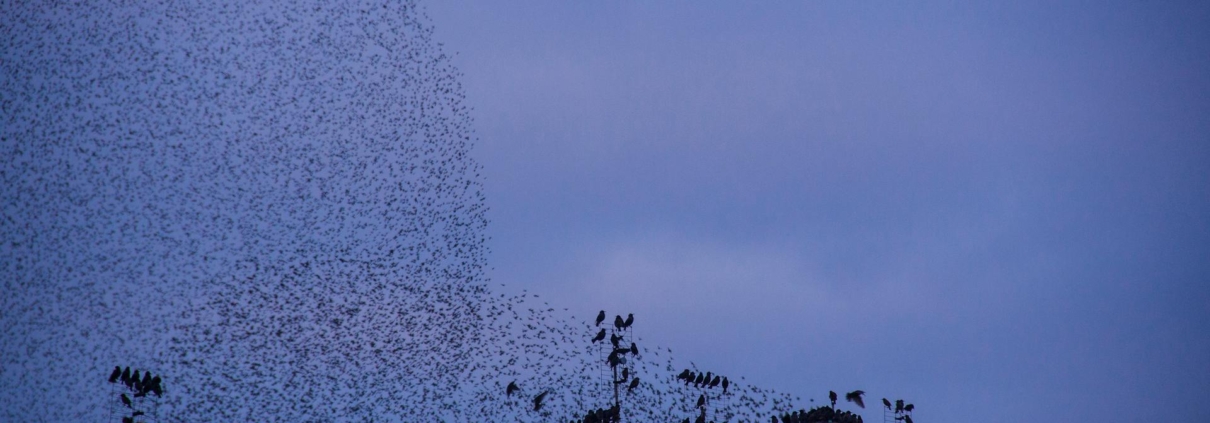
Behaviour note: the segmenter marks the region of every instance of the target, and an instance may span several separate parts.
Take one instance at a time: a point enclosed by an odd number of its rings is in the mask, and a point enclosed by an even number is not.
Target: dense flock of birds
[[[113,415],[114,400],[129,399],[123,418],[170,422],[217,421],[339,422],[344,421],[765,421],[794,414],[795,398],[689,366],[678,373],[670,350],[652,347],[634,334],[635,316],[582,321],[526,292],[510,295],[487,285],[487,207],[477,163],[469,156],[474,134],[458,75],[414,1],[372,1],[316,2],[193,1],[8,3],[0,30],[0,156],[0,198],[4,198],[0,237],[0,421],[99,421]],[[145,370],[104,380],[114,361],[173,375],[171,392]],[[136,402],[155,394],[158,411],[149,416]]]

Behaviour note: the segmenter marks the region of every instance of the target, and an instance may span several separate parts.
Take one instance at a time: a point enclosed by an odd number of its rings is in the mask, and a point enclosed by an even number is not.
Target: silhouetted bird
[[[632,313],[631,312],[623,323],[623,328],[628,328],[633,324],[634,318]]]
[[[623,368],[622,375],[622,381],[625,381],[629,379],[629,369],[627,368]]]
[[[126,406],[130,408],[132,408],[132,402],[130,398],[124,393],[120,395],[120,399],[122,403]]]
[[[159,375],[152,378],[151,385],[151,391],[155,393],[157,397],[161,397],[163,392],[161,383],[162,381]]]
[[[513,382],[510,382],[506,388],[506,396],[512,397],[510,396],[515,392],[519,390],[519,388],[516,384],[514,380]]]
[[[700,408],[705,406],[706,402],[706,398],[705,398],[704,394],[701,394],[698,399],[696,407]]]
[[[908,404],[904,406],[903,411],[911,413],[914,409],[914,404]]]
[[[706,421],[706,411],[704,407],[702,407],[699,416],[695,419],[695,423],[705,423]]]
[[[895,412],[898,413],[902,413],[904,410],[904,401],[901,399],[895,401]]]
[[[712,381],[711,380],[710,387],[712,388],[717,387],[721,382],[721,377],[716,375]]]
[[[686,379],[685,377],[686,382],[686,386],[694,382],[695,378],[695,374],[692,372],[688,372]]]
[[[700,386],[703,382],[705,375],[699,373],[695,379],[694,381],[694,385],[696,386]]]
[[[612,344],[615,349],[619,347],[619,343],[622,339],[622,337],[615,334],[610,334],[610,339]]]
[[[634,377],[636,378],[632,379],[627,389],[628,393],[634,390],[639,384],[639,377]]]
[[[847,401],[856,403],[860,408],[864,408],[864,404],[862,396],[864,395],[864,391],[860,390],[857,390],[847,393],[845,397]]]
[[[108,380],[109,383],[116,383],[116,382],[121,375],[121,370],[120,366],[115,366],[115,367]]]
[[[596,319],[595,323],[599,328],[599,326],[605,319],[606,318],[606,314],[604,310],[601,310],[597,316]]]
[[[730,384],[728,378],[724,377],[721,384],[723,389],[723,393],[726,394]]]
[[[836,402],[838,398],[837,394],[833,391],[829,391],[829,397],[831,401],[832,407],[835,407]]]
[[[677,379],[679,379],[683,380],[687,378],[690,378],[692,374],[689,369],[684,369],[677,377]]]
[[[907,423],[913,423],[911,418],[910,415],[901,416],[904,418],[904,422]]]
[[[606,331],[605,329],[601,329],[598,333],[592,340],[593,344],[604,339],[606,335]]]
[[[633,355],[637,356],[639,353],[639,351],[636,343],[632,342],[630,348],[630,353]]]
[[[889,400],[885,398],[883,398],[882,401],[884,405],[888,410],[892,409],[892,406]]]
[[[125,385],[130,386],[130,375],[131,377],[129,365],[127,366],[120,377],[121,382]]]
[[[142,380],[139,384],[138,392],[145,395],[150,389],[152,381],[152,377],[150,372],[145,372]]]
[[[617,315],[615,318],[614,325],[616,329],[620,330],[622,329],[624,325],[624,321],[620,315]]]
[[[545,396],[547,395],[548,391],[544,391],[538,395],[533,399],[534,405],[534,411],[539,411],[542,405],[542,402]]]

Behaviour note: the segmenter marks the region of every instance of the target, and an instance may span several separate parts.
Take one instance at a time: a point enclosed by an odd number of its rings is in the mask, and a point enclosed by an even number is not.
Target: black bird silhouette
[[[706,402],[706,398],[705,398],[704,394],[701,394],[698,399],[697,404],[696,406],[700,408],[705,406]]]
[[[115,366],[115,367],[108,380],[109,383],[116,383],[116,382],[120,377],[122,373],[120,366]]]
[[[860,408],[864,408],[864,404],[862,396],[864,395],[864,391],[860,390],[857,390],[847,393],[845,397],[847,401],[856,403]]]
[[[160,376],[154,376],[151,381],[151,391],[155,393],[157,397],[161,397],[163,392],[162,386],[161,384],[162,380],[161,380]]]
[[[630,353],[633,355],[637,356],[639,353],[639,351],[636,343],[632,342],[630,348]]]
[[[723,393],[726,394],[730,384],[728,378],[724,377],[722,380],[721,384],[723,389]]]
[[[686,386],[687,386],[695,381],[695,374],[692,372],[688,372],[688,373],[685,379],[686,381]]]
[[[506,396],[510,396],[520,388],[516,385],[515,381],[512,382],[510,382],[506,388]]]
[[[616,329],[621,330],[624,326],[624,321],[620,315],[617,315],[615,318],[614,325]]]
[[[151,390],[152,376],[150,372],[145,372],[142,381],[138,384],[139,386],[138,392],[144,395]]]
[[[889,400],[885,398],[883,398],[882,401],[885,407],[889,410],[892,408],[891,404]]]
[[[904,406],[903,410],[906,412],[911,413],[914,409],[914,404],[908,404]]]
[[[695,379],[694,381],[694,385],[696,386],[700,386],[703,382],[705,375],[699,373]]]
[[[622,337],[615,334],[613,334],[609,336],[612,344],[615,349],[619,347],[619,343],[622,339]]]
[[[129,408],[132,408],[132,402],[130,398],[124,393],[120,395],[120,399],[123,404]]]
[[[904,401],[901,399],[895,401],[895,411],[896,413],[900,413],[904,411]]]
[[[712,388],[717,387],[721,382],[721,377],[716,375],[712,381],[711,380],[710,387]]]
[[[601,310],[597,316],[596,319],[595,323],[599,328],[599,326],[605,319],[606,318],[606,314],[604,310]]]
[[[835,407],[835,404],[838,398],[837,394],[833,391],[829,391],[829,397],[831,401],[832,407]]]
[[[129,365],[127,366],[122,373],[120,377],[121,382],[125,385],[130,386],[130,375],[131,377]]]
[[[132,417],[123,417],[122,419],[122,423],[134,423],[134,421]]]
[[[627,368],[623,368],[622,375],[622,380],[623,382],[629,379],[629,369]]]
[[[691,370],[685,369],[677,376],[677,379],[679,379],[683,380],[692,376],[692,372],[689,371]]]
[[[542,402],[545,396],[547,395],[548,391],[544,391],[538,395],[533,399],[534,405],[534,411],[539,411],[542,405]]]
[[[902,416],[904,418],[904,422],[907,423],[913,423],[911,418],[910,415],[906,415]]]
[[[702,407],[700,413],[696,419],[695,418],[695,423],[705,423],[706,421],[706,408]]]
[[[632,313],[629,313],[627,318],[626,319],[623,323],[623,328],[628,328],[633,324],[634,318]]]
[[[593,344],[604,339],[606,335],[606,331],[605,329],[601,329],[598,333],[592,340]]]
[[[636,378],[632,379],[627,389],[628,393],[634,390],[639,384],[639,377],[634,377]]]

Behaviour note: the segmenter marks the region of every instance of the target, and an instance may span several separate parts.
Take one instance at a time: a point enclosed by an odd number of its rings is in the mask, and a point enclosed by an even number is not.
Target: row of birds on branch
[[[714,375],[710,372],[696,374],[688,369],[684,369],[676,378],[684,381],[687,386],[692,384],[696,387],[713,388],[721,386],[725,395],[731,383],[727,377],[722,377],[718,375]]]
[[[772,423],[863,423],[863,419],[860,415],[844,410],[837,410],[830,406],[815,407],[809,411],[801,410],[782,414],[779,422],[777,415],[771,418]]]
[[[628,329],[634,322],[634,317],[631,312],[624,321],[620,315],[615,316],[614,327],[618,330]],[[606,318],[606,312],[602,309],[598,314],[595,320],[595,324],[598,328]]]
[[[152,376],[151,371],[144,371],[140,379],[140,371],[136,369],[132,374],[129,365],[124,369],[116,365],[108,380],[109,383],[117,383],[119,382],[133,392],[134,397],[141,397],[145,396],[149,393],[154,393],[157,397],[161,397],[163,393],[162,380],[160,376]]]
[[[621,420],[620,406],[616,404],[608,409],[602,408],[588,411],[582,419],[574,419],[569,423],[619,423]]]

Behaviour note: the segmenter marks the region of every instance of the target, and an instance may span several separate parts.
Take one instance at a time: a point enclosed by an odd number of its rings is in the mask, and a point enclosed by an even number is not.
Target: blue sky
[[[672,348],[680,359],[809,398],[852,389],[917,402],[920,421],[1008,421],[1044,413],[1058,420],[1193,420],[1210,417],[1198,400],[1210,394],[1210,149],[1210,7],[1200,3],[1090,2],[988,4],[808,2],[764,4],[524,2],[450,1],[426,5],[439,39],[456,58],[478,135],[473,156],[484,165],[494,281],[540,294],[586,318],[599,309],[635,313],[641,336]]]

